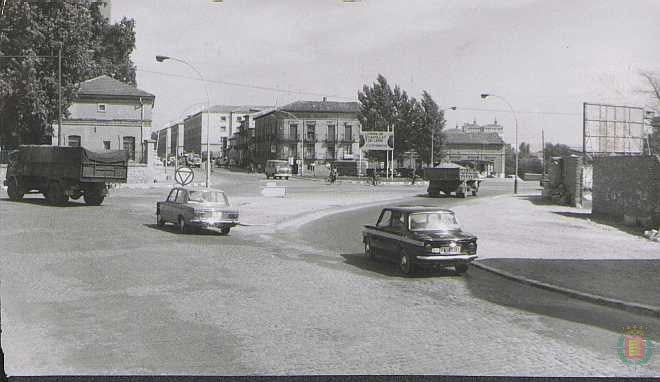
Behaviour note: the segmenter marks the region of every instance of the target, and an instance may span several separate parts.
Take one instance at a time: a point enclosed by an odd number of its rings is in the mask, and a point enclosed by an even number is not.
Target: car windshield
[[[213,191],[209,191],[203,190],[205,191],[189,191],[189,202],[204,203],[204,202],[213,203],[217,203],[225,205],[228,205],[228,200],[223,192]]]
[[[449,212],[431,212],[429,213],[417,213],[411,214],[409,218],[410,224],[409,230],[414,231],[441,230],[452,230],[460,228],[459,223],[454,214]]]

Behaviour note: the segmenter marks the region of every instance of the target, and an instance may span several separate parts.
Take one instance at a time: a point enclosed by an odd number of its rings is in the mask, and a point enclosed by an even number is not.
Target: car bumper
[[[205,228],[214,228],[231,227],[235,226],[239,224],[239,220],[191,220],[189,223],[190,225]]]
[[[415,259],[417,264],[424,265],[445,265],[449,266],[455,264],[464,263],[468,263],[474,260],[479,256],[475,255],[419,255],[415,257]]]

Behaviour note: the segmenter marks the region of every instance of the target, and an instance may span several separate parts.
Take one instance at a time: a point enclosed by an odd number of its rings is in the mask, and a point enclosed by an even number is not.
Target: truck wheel
[[[24,192],[20,187],[16,178],[10,178],[9,182],[8,180],[7,192],[10,200],[15,201],[19,201],[23,199],[24,193]]]
[[[222,235],[227,235],[230,231],[231,227],[227,226],[223,227],[222,227],[220,231]]]
[[[93,193],[89,194],[84,194],[84,200],[87,205],[93,206],[97,206],[101,205],[104,200],[104,196],[99,194]]]
[[[456,264],[455,266],[455,270],[457,274],[461,275],[467,272],[468,268],[468,264],[464,264],[460,263],[462,264]]]
[[[69,200],[62,185],[58,182],[51,182],[48,187],[47,196],[48,202],[53,205],[62,205],[64,204]]]
[[[475,190],[473,191],[472,192],[472,196],[476,196],[477,195],[477,191]]]
[[[412,275],[415,271],[415,265],[412,261],[412,259],[405,251],[401,251],[399,262],[399,267],[401,271],[404,275]]]
[[[457,191],[456,196],[460,198],[464,198],[468,197],[466,195],[466,193],[462,192],[458,193]]]

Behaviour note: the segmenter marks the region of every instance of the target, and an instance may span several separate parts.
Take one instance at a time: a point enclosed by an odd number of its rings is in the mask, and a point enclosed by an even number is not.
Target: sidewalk
[[[465,229],[479,236],[479,259],[474,265],[479,267],[519,281],[570,295],[577,298],[653,315],[660,316],[660,284],[656,280],[660,272],[660,244],[606,225],[595,223],[590,220],[590,210],[542,204],[539,194],[508,196],[484,201],[477,206],[461,206],[454,209],[460,218]]]

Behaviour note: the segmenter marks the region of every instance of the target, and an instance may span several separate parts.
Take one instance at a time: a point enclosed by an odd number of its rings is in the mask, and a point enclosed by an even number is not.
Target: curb
[[[175,187],[175,183],[119,183],[117,184],[112,184],[111,190],[126,189],[142,189],[163,188],[170,188]],[[185,187],[204,187],[205,183],[198,182],[196,183],[191,183]]]
[[[660,307],[657,307],[624,301],[592,294],[539,281],[522,276],[516,275],[484,264],[478,261],[475,261],[470,264],[484,270],[508,279],[550,291],[557,292],[581,300],[627,311],[651,316],[656,318],[660,318]]]

